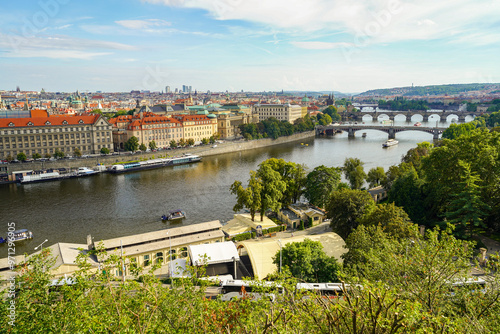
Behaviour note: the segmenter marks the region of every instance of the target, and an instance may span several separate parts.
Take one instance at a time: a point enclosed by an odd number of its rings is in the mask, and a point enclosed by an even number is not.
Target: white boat
[[[6,241],[17,242],[17,241],[21,241],[34,238],[33,237],[33,233],[30,231],[26,229],[19,229],[21,230],[16,230],[11,233],[8,234]]]
[[[77,171],[76,170],[76,175],[79,176],[88,176],[93,175],[98,173],[97,171],[90,169],[86,167],[79,167]]]
[[[384,147],[388,147],[396,145],[400,142],[394,139],[390,139],[388,140],[381,145]]]
[[[55,171],[51,172],[48,172],[39,174],[35,174],[23,176],[23,178],[19,181],[23,184],[28,183],[33,183],[49,181],[62,179],[63,177],[59,172]]]

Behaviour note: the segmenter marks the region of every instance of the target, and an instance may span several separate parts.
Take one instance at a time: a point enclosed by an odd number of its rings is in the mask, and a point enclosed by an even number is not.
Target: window
[[[157,264],[161,264],[163,261],[163,252],[157,252],[156,255],[156,262]]]
[[[144,260],[144,267],[149,266],[150,262],[150,258],[149,255],[145,255],[143,256]]]

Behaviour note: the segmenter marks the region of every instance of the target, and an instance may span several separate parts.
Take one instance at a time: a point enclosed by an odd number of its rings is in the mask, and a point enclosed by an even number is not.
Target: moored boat
[[[66,177],[62,175],[57,171],[51,171],[53,172],[48,172],[44,173],[27,175],[23,176],[20,181],[22,184],[31,183],[35,183],[49,181],[58,180]]]
[[[384,147],[388,147],[396,145],[400,142],[394,139],[390,139],[388,140],[381,145]]]
[[[367,137],[367,133],[365,132],[363,132],[362,135],[363,138]]]
[[[88,176],[97,174],[98,172],[87,167],[79,167],[77,171],[76,170],[76,175],[80,177],[83,176]]]
[[[416,126],[420,126],[423,125],[419,122],[417,122],[413,125]]]
[[[113,165],[107,170],[111,173],[122,173],[157,168],[192,163],[201,161],[201,157],[196,155],[186,154],[180,157],[166,158],[160,158],[151,160],[143,161],[131,162],[120,164]]]

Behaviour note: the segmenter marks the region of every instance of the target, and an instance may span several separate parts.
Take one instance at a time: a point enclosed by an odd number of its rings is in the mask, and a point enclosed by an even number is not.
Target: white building
[[[300,105],[282,104],[257,104],[253,106],[254,112],[258,113],[259,117],[259,122],[273,117],[281,121],[285,121],[289,122],[293,124],[294,121],[302,116],[302,108]]]

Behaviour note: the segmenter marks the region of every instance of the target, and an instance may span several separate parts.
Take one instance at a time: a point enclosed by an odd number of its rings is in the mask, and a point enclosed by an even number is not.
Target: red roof
[[[101,115],[97,115],[83,116],[57,116],[41,117],[19,118],[4,118],[0,119],[0,127],[22,127],[31,126],[64,125],[94,124]],[[12,123],[15,126],[8,126]]]

